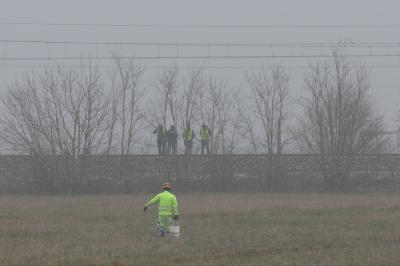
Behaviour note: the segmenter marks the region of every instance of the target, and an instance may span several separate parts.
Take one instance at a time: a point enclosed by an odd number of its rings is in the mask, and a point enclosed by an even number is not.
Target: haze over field
[[[137,1],[58,1],[42,0],[40,1],[2,1],[0,30],[1,34],[0,49],[0,81],[3,88],[27,71],[31,71],[31,66],[46,66],[58,64],[79,65],[79,60],[3,60],[7,58],[109,56],[111,51],[119,51],[122,56],[190,56],[285,55],[289,58],[257,58],[217,59],[213,58],[183,59],[139,60],[142,65],[149,68],[146,72],[146,79],[151,82],[160,69],[151,67],[168,66],[174,62],[182,67],[203,65],[211,73],[227,80],[232,87],[243,88],[245,83],[243,77],[244,69],[261,66],[270,66],[277,62],[286,67],[306,67],[314,58],[292,57],[306,54],[317,55],[330,53],[331,48],[327,47],[304,48],[301,44],[314,43],[339,43],[343,46],[367,44],[362,47],[344,47],[344,53],[370,55],[383,54],[391,56],[351,58],[372,67],[373,94],[379,110],[384,113],[388,130],[395,129],[394,116],[400,97],[398,75],[400,69],[399,48],[399,34],[398,1],[273,1],[153,1],[149,2]],[[290,68],[291,76],[290,88],[296,96],[302,93],[304,74],[304,68]],[[295,45],[295,47],[271,46],[252,47],[210,46],[184,46],[183,43],[220,44],[277,43]],[[147,45],[138,46],[115,44],[120,42],[151,43],[176,43],[171,46]],[[25,43],[6,42],[11,40],[78,42],[78,43]],[[28,23],[85,24],[103,24],[101,25],[32,25]],[[111,61],[93,59],[93,64],[108,66]],[[81,42],[113,43],[108,45],[100,44],[84,44]],[[200,25],[212,27],[185,27],[191,25]],[[268,27],[276,25],[291,27]]]
[[[158,1],[115,0],[2,0],[0,11],[0,265],[361,265],[400,265],[400,202],[400,29],[400,1],[352,0],[321,1],[317,0],[288,1],[242,0]]]

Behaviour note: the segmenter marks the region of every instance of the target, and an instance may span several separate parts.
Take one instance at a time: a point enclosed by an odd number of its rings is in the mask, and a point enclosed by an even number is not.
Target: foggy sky
[[[199,1],[82,1],[75,0],[61,1],[47,0],[25,1],[3,1],[0,10],[0,22],[32,22],[77,23],[132,24],[166,24],[249,25],[343,25],[400,24],[400,1],[350,1],[346,0],[326,1],[226,1],[205,0]],[[400,28],[330,29],[193,29],[171,28],[126,28],[122,27],[110,28],[54,26],[0,25],[0,39],[71,41],[121,42],[227,42],[336,42],[340,39],[350,38],[355,42],[400,42]],[[191,55],[205,55],[209,52],[202,48],[178,48],[158,49],[146,47],[113,47],[78,45],[58,45],[6,44],[0,43],[0,57],[18,57],[108,55],[110,51],[118,49],[123,55]],[[374,69],[372,73],[373,93],[379,110],[385,114],[389,128],[394,128],[393,117],[400,101],[399,77],[400,68],[387,69]],[[237,66],[247,66],[270,65],[277,62],[284,66],[306,66],[310,59],[291,59],[276,60],[260,59],[237,60],[177,61],[178,65],[188,65],[198,64],[220,66],[232,65]],[[272,51],[268,48],[243,48],[235,50],[228,50],[223,47],[210,50],[210,54],[269,54],[274,53],[289,54],[289,49]],[[208,73],[223,77],[232,86],[243,87],[242,69],[208,69]],[[30,68],[0,67],[0,84],[3,88]],[[290,86],[294,94],[300,94],[303,86],[303,78],[304,70],[293,68]],[[400,57],[387,57],[389,58],[362,59],[367,65],[400,65]],[[50,62],[14,62],[0,61],[0,65],[42,65]],[[142,65],[168,65],[176,61],[146,61]],[[160,70],[152,69],[147,76],[148,82]],[[111,62],[98,62],[104,66]],[[327,52],[316,49],[314,53]],[[293,53],[307,52],[297,50]]]

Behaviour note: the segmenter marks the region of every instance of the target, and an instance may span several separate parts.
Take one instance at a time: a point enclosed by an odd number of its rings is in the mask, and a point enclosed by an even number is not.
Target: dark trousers
[[[172,151],[172,154],[175,154],[173,155],[177,154],[177,141],[168,141],[167,150],[167,154],[170,154]]]
[[[161,154],[165,154],[166,150],[166,145],[165,141],[161,140],[157,140],[158,150],[158,154],[161,155]]]
[[[204,152],[204,148],[206,149],[207,153],[208,156],[209,152],[209,140],[201,140],[201,153],[203,156]]]
[[[192,154],[192,147],[193,141],[184,141],[185,149],[185,154],[188,155]]]

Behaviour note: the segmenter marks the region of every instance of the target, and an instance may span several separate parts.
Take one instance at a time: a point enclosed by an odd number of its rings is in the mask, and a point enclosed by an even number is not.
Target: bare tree
[[[108,115],[105,122],[107,126],[105,131],[106,133],[106,141],[105,154],[110,155],[111,153],[115,153],[117,150],[117,148],[115,144],[114,145],[117,126],[118,118],[118,92],[116,87],[112,85],[110,87],[111,92],[109,96],[110,98],[109,106],[108,111]],[[111,84],[115,84],[116,84],[116,72],[114,72],[111,76]]]
[[[76,179],[85,177],[86,159],[83,155],[88,155],[98,152],[104,144],[104,140],[106,129],[105,119],[108,114],[107,109],[109,103],[104,93],[103,83],[100,78],[100,73],[95,69],[90,66],[86,69],[82,68],[80,72],[76,71],[59,68],[55,71],[47,71],[41,79],[41,85],[44,94],[43,98],[45,109],[45,119],[46,123],[41,124],[42,132],[55,151],[59,151],[63,158],[67,181],[73,187]]]
[[[194,68],[188,73],[185,76],[182,83],[182,86],[179,91],[178,95],[179,103],[177,108],[181,122],[182,127],[181,127],[184,132],[187,124],[190,123],[193,129],[193,121],[197,121],[199,117],[200,113],[199,99],[201,92],[206,86],[204,74],[204,70],[201,66],[197,68]]]
[[[154,85],[155,91],[154,101],[151,101],[152,105],[152,109],[156,112],[153,116],[157,121],[154,122],[162,122],[165,128],[167,127],[167,123],[170,122],[175,125],[177,124],[177,117],[178,113],[177,109],[178,95],[177,96],[179,85],[179,69],[176,64],[160,73],[157,79],[157,83]]]
[[[216,178],[213,182],[215,185],[214,189],[227,189],[226,185],[228,181],[233,175],[231,161],[227,160],[218,164],[217,165],[215,156],[218,154],[232,154],[237,144],[238,129],[239,125],[236,107],[237,107],[236,97],[237,93],[233,90],[228,90],[226,82],[216,78],[210,77],[204,84],[204,86],[199,94],[198,103],[198,110],[201,122],[207,126],[209,130],[209,152],[212,159],[208,161],[208,173],[210,178]],[[220,158],[223,160],[226,158]]]
[[[156,79],[156,81],[153,85],[154,91],[151,95],[149,102],[150,103],[145,118],[148,124],[147,129],[149,131],[153,131],[161,123],[166,131],[170,125],[177,126],[178,114],[178,105],[179,101],[178,97],[179,89],[179,70],[178,66],[174,64],[168,68],[159,73]],[[167,150],[167,143],[163,143],[166,145]],[[168,141],[165,138],[164,141]]]
[[[116,73],[116,77],[113,81],[112,87],[116,94],[117,92],[118,102],[117,107],[119,107],[118,112],[118,118],[120,134],[119,140],[120,142],[120,148],[119,148],[121,155],[131,155],[134,138],[138,132],[142,128],[143,114],[142,108],[140,101],[143,96],[143,89],[141,85],[141,80],[143,76],[144,69],[136,64],[134,58],[129,59],[125,61],[115,55]]]
[[[240,120],[239,124],[240,126],[239,131],[239,135],[245,140],[249,143],[250,148],[249,152],[255,154],[256,170],[258,181],[260,188],[263,188],[264,184],[263,179],[263,172],[261,166],[259,150],[259,141],[258,137],[256,133],[256,128],[254,124],[254,120],[249,112],[245,111],[243,108],[239,108],[238,113]]]
[[[192,120],[197,119],[199,104],[198,100],[201,92],[204,88],[206,84],[205,83],[204,72],[203,68],[199,67],[200,68],[195,68],[189,73],[186,76],[183,83],[183,87],[181,91],[179,110],[180,116],[182,123],[182,128],[185,128],[186,124],[192,122]]]
[[[82,173],[78,175],[77,160],[79,155],[95,153],[103,146],[105,127],[104,121],[107,114],[108,101],[104,94],[102,83],[98,70],[90,68],[82,71],[67,70],[60,67],[55,70],[27,75],[23,82],[17,82],[7,90],[2,99],[6,110],[3,116],[3,129],[5,133],[3,138],[9,146],[15,150],[33,155],[38,159],[48,155],[62,155],[65,174],[63,182],[70,185],[74,183],[74,178],[82,177]]]
[[[277,65],[272,68],[270,73],[264,69],[256,72],[246,74],[246,79],[251,91],[250,103],[253,108],[251,109],[254,114],[254,120],[249,117],[245,119],[249,119],[246,123],[245,127],[250,135],[250,141],[256,153],[257,151],[255,137],[257,136],[258,140],[265,148],[265,152],[269,171],[266,174],[267,185],[271,190],[275,189],[278,176],[282,174],[279,164],[279,159],[278,155],[282,154],[283,149],[286,142],[285,136],[286,130],[285,123],[287,118],[288,106],[288,92],[289,74],[285,72],[282,68]],[[255,131],[259,131],[259,134],[255,134]],[[254,128],[255,125],[259,125],[259,127]]]
[[[210,153],[215,154],[219,153],[226,154],[232,154],[237,145],[237,141],[239,124],[237,104],[239,103],[237,97],[238,93],[232,89],[228,90],[227,87],[226,82],[214,78],[210,78],[206,87],[200,94],[199,100],[200,104],[200,113],[202,122],[207,124],[212,133],[210,137]]]
[[[17,81],[7,89],[1,100],[5,110],[2,114],[2,133],[0,136],[3,142],[13,151],[18,153],[34,155],[44,155],[50,152],[50,147],[41,134],[41,130],[39,125],[42,121],[44,111],[38,95],[38,90],[36,80],[27,74],[22,81]]]
[[[141,85],[141,80],[143,76],[144,69],[136,64],[134,58],[123,60],[119,56],[114,56],[117,70],[116,69],[115,79],[113,79],[113,90],[117,93],[118,97],[117,111],[118,117],[118,128],[120,132],[119,140],[120,142],[120,146],[119,150],[121,155],[121,181],[125,188],[128,181],[126,176],[127,160],[127,156],[131,154],[138,133],[143,127],[143,119],[144,117],[141,102],[143,95],[143,88]]]
[[[382,116],[378,114],[374,108],[371,96],[369,93],[371,86],[369,79],[369,71],[366,67],[348,61],[335,52],[333,62],[316,62],[310,66],[310,71],[305,78],[305,89],[306,95],[302,100],[302,106],[304,115],[300,120],[300,126],[296,137],[303,151],[323,156],[319,163],[325,181],[330,191],[337,191],[343,189],[345,182],[349,177],[352,164],[351,155],[380,152],[384,142],[383,131],[383,121]]]

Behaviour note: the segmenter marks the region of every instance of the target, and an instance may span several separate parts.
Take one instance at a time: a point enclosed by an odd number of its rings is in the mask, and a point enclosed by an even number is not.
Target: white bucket
[[[176,221],[176,223],[170,226],[169,231],[169,232],[172,237],[179,238],[180,230],[179,224]]]

